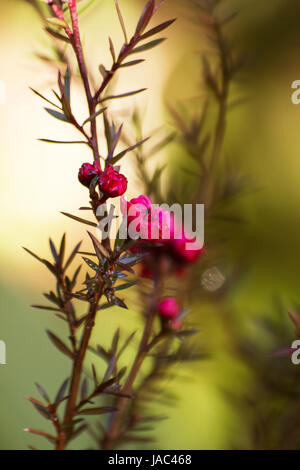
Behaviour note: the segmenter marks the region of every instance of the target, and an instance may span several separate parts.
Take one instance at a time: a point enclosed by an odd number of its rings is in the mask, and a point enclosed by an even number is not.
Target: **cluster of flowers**
[[[123,175],[116,171],[112,165],[109,165],[105,170],[101,171],[100,165],[98,161],[95,161],[94,164],[84,163],[79,170],[78,179],[84,186],[89,187],[93,179],[98,175],[98,180],[99,188],[106,198],[113,198],[121,196],[126,192],[127,188],[127,178]]]
[[[141,276],[152,279],[156,276],[158,267],[162,265],[166,266],[165,275],[182,274],[188,265],[195,262],[205,251],[202,247],[188,248],[189,244],[195,241],[193,237],[186,234],[183,226],[175,219],[173,214],[164,209],[153,206],[152,202],[145,194],[127,201],[123,196],[121,200],[121,210],[127,221],[127,226],[137,220],[136,228],[141,236],[131,248],[134,253],[148,252],[144,259],[143,258]],[[102,171],[98,162],[93,164],[85,163],[80,167],[78,178],[84,186],[89,187],[93,179],[98,176],[97,182],[105,200],[123,195],[127,189],[127,179],[111,165]],[[175,330],[181,328],[180,313],[180,307],[175,297],[167,297],[159,302],[157,310],[165,326]]]
[[[123,213],[127,218],[127,223],[130,224],[136,219],[140,222],[137,228],[141,235],[141,240],[133,247],[133,251],[142,251],[146,245],[150,255],[155,255],[157,265],[157,257],[168,257],[172,262],[172,268],[178,273],[182,272],[182,268],[188,264],[195,262],[203,253],[203,248],[196,246],[194,249],[188,248],[191,243],[195,242],[195,237],[188,235],[182,225],[176,220],[173,214],[162,208],[153,206],[152,202],[146,195],[142,195],[127,202],[124,197],[121,200],[121,208]],[[148,267],[150,268],[149,262]]]

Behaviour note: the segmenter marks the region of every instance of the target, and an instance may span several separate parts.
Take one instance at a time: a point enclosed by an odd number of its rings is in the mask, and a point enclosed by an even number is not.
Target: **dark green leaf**
[[[116,409],[115,407],[105,406],[104,407],[100,407],[94,408],[84,409],[78,412],[80,413],[77,414],[82,415],[98,415],[110,413],[116,411]]]
[[[143,45],[135,48],[131,51],[131,54],[136,53],[137,53],[149,50],[157,46],[167,39],[165,38],[159,38],[161,39],[154,40]]]
[[[40,138],[42,139],[37,139],[40,141],[45,143],[58,144],[82,144],[89,145],[88,142],[84,141],[59,141],[48,139]]]
[[[46,331],[50,339],[55,346],[64,354],[70,358],[73,359],[73,354],[69,348],[54,334],[50,331],[48,330]]]
[[[109,36],[109,42],[111,55],[112,55],[113,62],[115,65],[116,60],[116,56],[114,46],[111,38]]]
[[[54,402],[57,403],[61,401],[64,397],[67,387],[69,380],[69,378],[67,378],[62,384],[58,391]]]
[[[110,254],[109,253],[95,236],[88,232],[93,244],[97,255],[100,261],[102,260],[102,256],[103,256],[108,259],[110,258]]]
[[[75,247],[68,259],[64,267],[64,271],[68,268],[74,259],[79,250],[82,243],[82,241],[80,241]]]
[[[61,40],[70,44],[71,42],[69,38],[68,37],[61,34],[49,27],[46,27],[45,29],[50,35],[56,39]]]
[[[83,259],[89,267],[97,272],[99,271],[99,266],[91,260],[85,257],[83,257]]]
[[[49,108],[44,108],[50,115],[62,121],[66,122],[70,122],[68,118],[62,113],[55,110],[53,110]]]
[[[127,289],[135,285],[136,283],[136,281],[131,281],[133,282],[130,282],[120,285],[115,288],[116,291],[119,291]]]
[[[107,107],[103,107],[105,108],[102,108],[90,116],[83,122],[82,127],[87,123],[94,120],[96,117],[104,113],[107,109]]]
[[[42,99],[44,100],[53,106],[59,109],[61,109],[58,105],[52,102],[46,98],[37,91],[30,87],[30,90],[33,92]]]
[[[68,65],[67,67],[64,79],[64,94],[68,101],[69,103],[70,101],[70,80],[71,76],[70,75],[70,70]]]
[[[82,401],[87,395],[88,391],[88,382],[86,378],[84,378],[82,382],[81,389],[81,397]]]
[[[116,163],[122,158],[129,152],[144,144],[150,137],[148,137],[144,139],[135,144],[121,152],[114,157],[112,158],[111,163],[114,164]]]
[[[41,384],[36,383],[35,384],[39,392],[48,403],[50,402],[49,396],[48,395],[44,388],[40,385]]]
[[[66,234],[64,234],[61,241],[59,256],[59,263],[62,268],[64,258],[65,250],[65,244]]]
[[[56,443],[56,437],[45,432],[38,430],[37,430],[30,428],[25,428],[24,431],[30,433],[34,434],[39,435],[46,438],[52,443]]]
[[[121,299],[117,297],[115,297],[114,300],[114,304],[122,308],[127,309],[128,309],[128,308],[122,299]]]
[[[121,25],[122,30],[124,35],[125,43],[127,44],[128,42],[126,30],[123,18],[119,7],[118,0],[115,0],[115,3],[119,20]]]
[[[155,5],[155,0],[149,0],[144,9],[137,25],[136,29],[135,34],[138,35],[144,31],[144,30],[147,26],[153,14]]]
[[[125,97],[129,97],[140,93],[146,90],[147,90],[147,88],[144,88],[130,92],[124,93],[117,95],[110,95],[105,97],[98,102],[99,103],[103,103],[103,102],[108,100],[121,98]]]
[[[176,19],[172,19],[170,20],[165,22],[157,26],[145,33],[141,36],[141,39],[145,39],[162,31],[168,27],[174,22],[176,21]]]
[[[124,63],[119,66],[122,67],[124,67],[122,68],[134,66],[139,64],[145,61],[144,59],[137,59],[139,60],[135,60]]]
[[[68,213],[62,212],[60,212],[64,215],[68,217],[81,223],[82,223],[95,227],[97,227],[97,224],[91,221],[86,220],[81,218]]]
[[[32,308],[35,308],[44,310],[60,312],[61,310],[60,308],[56,308],[48,306],[38,305],[31,305]]]
[[[52,254],[55,261],[57,262],[58,258],[58,256],[56,248],[52,240],[51,239],[50,237],[49,239],[49,243]]]

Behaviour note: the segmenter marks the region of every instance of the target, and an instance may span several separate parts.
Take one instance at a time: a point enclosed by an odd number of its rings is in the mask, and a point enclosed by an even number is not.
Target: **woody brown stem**
[[[140,370],[150,350],[150,344],[149,342],[152,334],[158,296],[161,288],[159,281],[155,282],[153,295],[146,313],[146,321],[143,333],[136,356],[125,384],[122,393],[126,395],[131,395],[133,386]],[[107,431],[102,443],[102,449],[112,449],[115,445],[118,439],[122,434],[122,424],[126,410],[126,405],[129,400],[125,397],[117,397],[115,404],[117,410],[113,415]]]
[[[73,31],[71,41],[77,60],[80,73],[84,87],[88,105],[90,117],[94,114],[96,110],[96,103],[97,101],[93,98],[88,77],[88,75],[85,61],[83,51],[79,28],[78,15],[77,9],[76,0],[72,0],[69,5],[70,14],[71,18]],[[100,161],[98,145],[98,141],[96,120],[92,118],[91,123],[91,136],[89,142],[93,150],[94,160],[96,161]]]
[[[69,391],[69,398],[67,402],[63,423],[58,437],[56,450],[64,450],[72,433],[72,423],[73,419],[76,414],[76,404],[84,361],[93,329],[100,299],[102,295],[102,290],[96,294],[90,306],[89,312],[86,320],[79,349],[76,353],[71,377],[71,381]]]

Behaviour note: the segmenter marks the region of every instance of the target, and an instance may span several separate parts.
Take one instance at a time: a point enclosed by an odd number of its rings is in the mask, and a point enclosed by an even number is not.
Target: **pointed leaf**
[[[176,21],[176,18],[174,18],[159,25],[153,28],[141,36],[141,39],[145,39],[162,31],[169,27],[172,24]]]
[[[67,387],[69,380],[69,378],[67,378],[62,384],[58,391],[54,402],[57,403],[61,401],[64,397]]]
[[[149,0],[144,9],[140,18],[136,29],[135,34],[138,35],[144,31],[144,30],[147,26],[153,14],[155,5],[155,0]]]
[[[157,46],[166,40],[166,38],[159,38],[161,39],[154,40],[143,45],[135,48],[131,51],[131,54],[140,52],[147,51]]]
[[[57,119],[58,119],[65,122],[70,122],[68,118],[62,113],[55,110],[53,110],[49,108],[44,108],[49,114]]]
[[[146,90],[147,90],[147,88],[144,88],[130,92],[124,93],[117,95],[110,95],[105,97],[98,102],[99,103],[103,103],[103,102],[108,100],[121,98],[128,97],[138,94]]]
[[[127,44],[128,42],[126,30],[123,18],[119,7],[118,0],[115,0],[115,4],[118,16],[121,26],[124,35],[125,43]]]
[[[64,354],[70,358],[73,359],[73,355],[70,349],[54,334],[51,331],[47,330],[47,334],[54,345]]]
[[[97,227],[97,224],[91,221],[86,220],[81,218],[68,213],[62,212],[60,212],[64,215],[72,219],[85,224],[95,227]]]

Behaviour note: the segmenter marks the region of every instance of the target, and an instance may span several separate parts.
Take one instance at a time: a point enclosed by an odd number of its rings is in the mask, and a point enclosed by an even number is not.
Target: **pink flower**
[[[127,224],[130,232],[130,226],[136,230],[142,240],[149,242],[160,242],[164,239],[165,231],[168,233],[172,233],[172,227],[171,229],[172,221],[169,212],[163,209],[153,207],[151,200],[146,195],[141,195],[128,201],[123,198],[121,201],[121,208],[122,212],[127,218]],[[136,221],[133,227],[130,223]]]
[[[166,297],[158,303],[158,312],[161,316],[169,319],[173,319],[173,320],[177,318],[180,312],[180,307],[175,297]]]
[[[200,256],[204,254],[204,248],[197,247],[197,245],[195,242],[195,238],[188,238],[184,235],[179,239],[173,239],[170,243],[170,247],[171,251],[176,258],[186,264],[194,263]],[[188,245],[193,245],[191,244],[195,244],[195,248],[188,248]]]
[[[82,184],[87,187],[89,187],[93,178],[101,173],[100,165],[98,161],[95,161],[93,164],[87,163],[82,164],[81,168],[79,169],[78,178],[81,184]]]
[[[127,189],[127,181],[126,177],[114,169],[112,165],[110,165],[99,175],[99,185],[100,189],[105,196],[113,198],[123,195]]]

